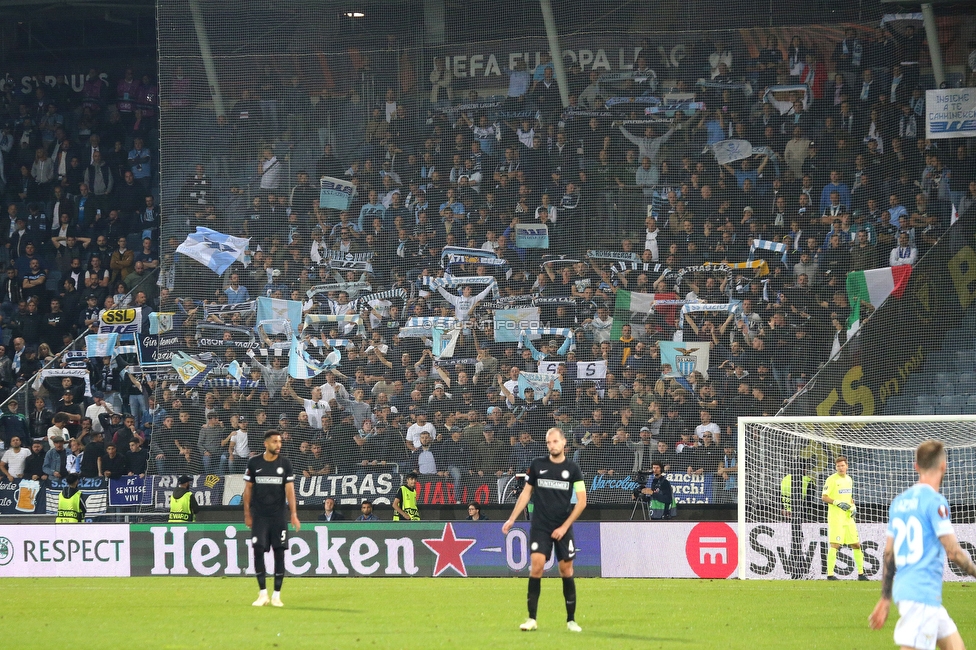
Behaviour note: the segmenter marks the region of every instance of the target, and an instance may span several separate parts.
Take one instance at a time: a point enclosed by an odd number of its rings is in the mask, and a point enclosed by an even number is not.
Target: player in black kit
[[[287,545],[288,521],[285,514],[290,509],[290,521],[297,532],[302,527],[298,518],[294,486],[294,474],[290,460],[279,455],[282,443],[280,432],[276,430],[268,430],[264,437],[265,452],[261,455],[250,458],[244,476],[245,485],[243,497],[245,525],[252,529],[252,546],[255,571],[260,590],[258,598],[252,605],[257,607],[269,604],[276,607],[283,607],[280,592],[284,576],[284,558]],[[274,564],[274,590],[270,600],[267,593],[266,580],[265,553],[269,548],[273,550]]]
[[[554,547],[562,581],[567,613],[567,630],[581,633],[581,627],[575,622],[576,592],[573,574],[573,560],[577,551],[573,535],[572,525],[586,507],[586,494],[583,474],[577,464],[567,459],[564,453],[566,439],[562,430],[555,427],[547,431],[546,442],[550,456],[533,459],[527,474],[527,483],[518,500],[510,517],[503,526],[503,532],[506,536],[531,499],[534,503],[529,540],[531,563],[528,593],[528,620],[519,627],[524,631],[538,630],[536,618],[544,566]],[[575,506],[571,503],[574,492],[577,498]]]

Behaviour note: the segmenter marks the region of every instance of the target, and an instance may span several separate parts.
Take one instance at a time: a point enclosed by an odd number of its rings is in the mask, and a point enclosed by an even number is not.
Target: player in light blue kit
[[[915,468],[919,475],[919,482],[895,498],[890,507],[882,579],[882,596],[868,619],[872,629],[880,629],[886,621],[892,599],[897,604],[900,616],[894,632],[894,642],[903,649],[930,650],[964,650],[965,646],[956,626],[942,605],[942,578],[947,557],[968,575],[976,577],[976,565],[958,542],[951,523],[948,501],[938,492],[947,469],[946,452],[942,441],[929,440],[917,447]]]

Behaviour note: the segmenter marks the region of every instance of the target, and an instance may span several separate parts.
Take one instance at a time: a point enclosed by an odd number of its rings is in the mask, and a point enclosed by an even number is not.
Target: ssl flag
[[[620,289],[615,294],[614,312],[613,316],[614,320],[611,332],[611,339],[615,340],[621,336],[623,325],[633,322],[644,322],[649,314],[653,313],[655,294],[632,292]]]
[[[114,355],[118,341],[119,333],[105,333],[103,334],[95,334],[86,336],[86,349],[88,358],[110,357]]]
[[[280,321],[264,328],[266,333],[272,333],[276,334],[285,333],[286,329],[281,321],[287,321],[291,326],[291,331],[293,335],[298,333],[299,327],[303,320],[302,313],[303,302],[264,297],[257,297],[257,304],[256,321],[258,326],[266,321]]]
[[[321,208],[326,208],[340,210],[347,210],[352,200],[356,193],[356,185],[348,181],[326,176],[320,180],[320,194],[319,203]]]
[[[696,371],[701,372],[704,378],[708,380],[709,357],[711,342],[683,342],[659,341],[661,364],[670,364],[672,371],[665,376],[673,378],[683,378]]]
[[[711,145],[712,150],[719,165],[724,165],[753,156],[753,147],[749,141],[740,139],[730,139],[717,142]]]
[[[495,310],[494,321],[494,336],[495,342],[518,342],[520,333],[522,329],[534,329],[540,327],[540,309],[536,306],[526,308],[504,309]],[[534,340],[540,338],[541,334],[530,335],[530,339]]]
[[[184,242],[177,248],[177,252],[185,255],[203,264],[219,275],[223,274],[234,262],[244,255],[250,240],[223,234],[208,228],[198,226],[195,233],[189,234]]]
[[[877,310],[889,296],[900,298],[903,294],[910,278],[912,269],[911,265],[903,265],[894,267],[887,267],[863,271],[853,271],[847,274],[846,285],[851,311],[847,324],[849,337],[854,335],[860,328],[861,302],[869,303]]]

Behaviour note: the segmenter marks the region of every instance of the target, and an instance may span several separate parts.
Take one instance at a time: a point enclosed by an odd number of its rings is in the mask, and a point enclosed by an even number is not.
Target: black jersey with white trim
[[[244,481],[252,483],[251,507],[253,515],[260,516],[274,516],[283,514],[286,508],[285,485],[294,482],[295,478],[293,469],[289,460],[280,454],[274,461],[267,461],[262,454],[249,459],[244,476]]]
[[[576,463],[566,458],[562,463],[553,463],[548,455],[533,460],[527,472],[527,482],[533,487],[532,498],[534,506],[532,513],[532,526],[550,530],[557,528],[564,523],[573,509],[572,498],[576,491],[585,489],[583,473]]]

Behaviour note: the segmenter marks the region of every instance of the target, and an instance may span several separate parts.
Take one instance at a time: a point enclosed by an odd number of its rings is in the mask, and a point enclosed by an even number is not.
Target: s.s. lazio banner
[[[686,377],[696,371],[701,372],[704,378],[708,380],[709,355],[711,342],[679,342],[661,341],[659,344],[661,364],[670,364],[672,369],[667,377]]]
[[[320,179],[320,196],[319,201],[320,207],[339,210],[347,210],[351,201],[356,193],[356,186],[351,182],[331,177],[325,176]]]
[[[400,522],[386,521],[312,524],[290,534],[285,556],[285,572],[293,576],[458,577],[527,576],[530,566],[529,523],[520,521],[507,535],[502,533],[500,522],[416,522],[406,525]],[[131,576],[191,575],[196,576],[238,576],[254,574],[250,529],[240,524],[142,525],[130,526]],[[577,522],[573,527],[577,551],[573,566],[578,576],[599,577],[601,563],[600,522]],[[545,566],[547,576],[559,575],[555,557],[551,556]]]
[[[517,248],[532,249],[549,249],[549,236],[548,227],[543,224],[517,224],[515,228],[515,244]]]
[[[926,138],[933,139],[976,137],[976,88],[956,88],[940,90],[927,90],[925,103],[926,119]]]

